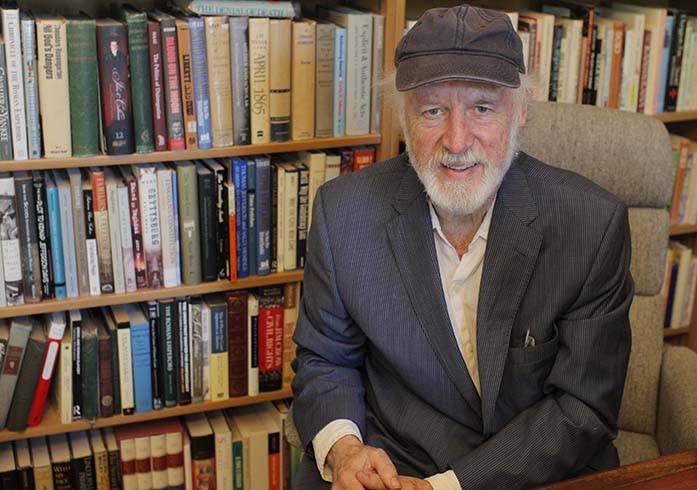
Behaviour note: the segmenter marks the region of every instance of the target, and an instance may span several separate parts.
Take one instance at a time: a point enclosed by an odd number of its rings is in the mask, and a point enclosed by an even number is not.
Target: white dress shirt
[[[471,242],[466,253],[459,259],[457,252],[444,235],[437,215],[433,206],[429,203],[430,215],[433,228],[435,245],[444,295],[451,323],[458,345],[475,388],[480,392],[480,386],[477,357],[476,318],[483,263],[494,204],[492,203]],[[313,446],[317,465],[323,479],[328,482],[332,482],[332,473],[325,461],[329,451],[335,442],[346,435],[353,435],[362,441],[362,437],[356,424],[347,419],[337,419],[328,424],[313,438]],[[425,478],[435,490],[462,490],[455,473],[451,470]]]

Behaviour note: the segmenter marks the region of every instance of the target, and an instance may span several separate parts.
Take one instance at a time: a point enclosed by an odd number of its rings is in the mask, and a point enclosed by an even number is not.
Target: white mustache
[[[475,150],[470,150],[464,153],[454,154],[440,149],[429,161],[429,167],[445,166],[451,168],[467,168],[479,163],[485,166],[489,166],[490,163],[487,157],[480,152]]]

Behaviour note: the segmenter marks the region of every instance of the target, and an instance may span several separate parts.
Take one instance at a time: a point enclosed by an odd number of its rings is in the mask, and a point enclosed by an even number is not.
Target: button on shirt
[[[469,374],[477,391],[481,392],[478,368],[476,326],[477,309],[484,257],[494,204],[492,203],[471,242],[466,253],[459,259],[456,250],[444,235],[437,215],[433,206],[429,203],[430,214],[438,263],[442,285],[451,324]],[[339,419],[329,423],[313,438],[313,447],[318,468],[325,481],[332,481],[331,471],[325,463],[327,454],[336,441],[345,435],[353,435],[362,441],[362,437],[358,428],[351,420]],[[435,490],[462,490],[455,473],[451,470],[425,478]]]

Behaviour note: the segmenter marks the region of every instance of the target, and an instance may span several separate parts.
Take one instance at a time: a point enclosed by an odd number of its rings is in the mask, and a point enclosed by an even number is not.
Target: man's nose
[[[475,138],[473,124],[466,115],[458,111],[449,113],[443,138],[443,144],[448,151],[456,154],[463,153],[473,145]]]

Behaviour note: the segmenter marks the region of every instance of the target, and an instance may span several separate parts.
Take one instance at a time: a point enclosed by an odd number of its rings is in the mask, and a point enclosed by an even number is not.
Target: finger
[[[401,486],[396,468],[385,451],[381,449],[378,449],[371,454],[370,462],[377,473],[388,489],[397,490],[401,488]]]
[[[370,471],[369,472],[359,471],[356,475],[357,480],[368,490],[391,490],[384,483],[378,474],[374,472]]]
[[[331,490],[366,490],[366,488],[356,477],[354,471],[344,470],[340,475],[338,479],[336,479],[332,485]]]

